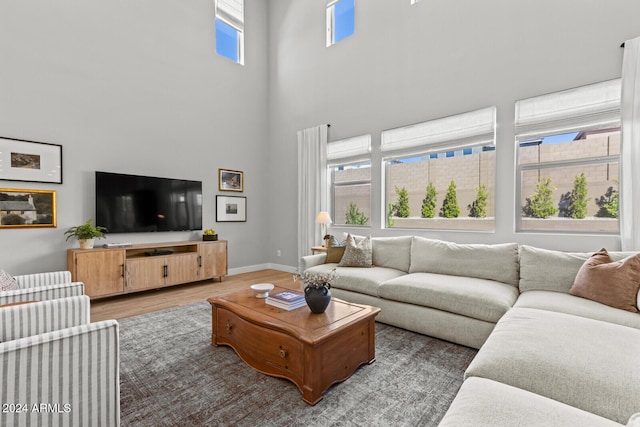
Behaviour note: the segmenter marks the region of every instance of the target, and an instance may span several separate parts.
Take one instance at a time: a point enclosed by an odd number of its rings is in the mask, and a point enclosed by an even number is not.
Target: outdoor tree
[[[526,216],[538,218],[546,218],[555,214],[558,212],[553,200],[553,194],[557,188],[552,185],[552,181],[550,177],[542,177],[536,184],[536,192],[528,198],[526,200],[526,204],[523,208],[523,212]]]
[[[369,218],[365,216],[363,212],[359,210],[358,206],[354,203],[350,201],[349,207],[347,211],[345,216],[346,224],[355,225],[368,225]]]
[[[409,217],[410,213],[409,204],[409,198],[408,193],[405,187],[400,188],[399,190],[396,186],[395,191],[398,197],[396,204],[393,205],[393,210],[396,217],[405,218]]]
[[[395,226],[395,222],[393,218],[394,210],[394,205],[392,204],[388,204],[387,213],[387,228],[391,228]]]
[[[431,181],[426,187],[425,194],[425,198],[423,199],[421,213],[422,218],[434,218],[436,213],[436,204],[437,192],[435,187]]]
[[[574,185],[570,195],[569,215],[575,219],[584,219],[587,215],[587,204],[590,199],[586,197],[588,192],[587,185],[586,174],[582,173],[574,178]]]
[[[595,202],[600,208],[596,215],[598,217],[618,218],[618,190],[615,190],[611,185],[604,195],[596,199]]]
[[[447,218],[457,218],[460,213],[460,209],[458,205],[457,198],[456,186],[454,181],[452,180],[448,187],[443,203],[441,211],[440,216]]]
[[[476,190],[476,199],[467,207],[469,211],[469,216],[477,218],[485,218],[487,215],[487,207],[489,194],[486,184],[481,184]]]

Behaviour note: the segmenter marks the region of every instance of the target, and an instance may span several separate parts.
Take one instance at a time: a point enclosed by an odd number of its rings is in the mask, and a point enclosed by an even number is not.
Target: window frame
[[[244,55],[244,0],[216,0],[215,7],[215,18],[214,22],[215,26],[216,44],[216,54],[228,59],[238,64],[243,65],[245,60]],[[218,21],[230,27],[236,31],[237,43],[236,49],[237,60],[226,55],[218,50]],[[234,8],[233,4],[239,4],[241,11],[233,10]]]
[[[606,81],[520,100],[515,102],[515,199],[514,228],[516,233],[577,234],[615,235],[619,233],[620,226],[618,217],[617,231],[598,230],[586,232],[580,230],[568,228],[550,230],[543,228],[523,228],[523,187],[523,173],[527,171],[618,163],[618,183],[620,183],[620,172],[621,154],[615,154],[560,160],[521,164],[521,149],[526,142],[546,137],[577,132],[588,132],[611,129],[620,131],[620,101],[616,104],[615,95],[620,78]],[[580,101],[581,90],[585,100],[592,91],[591,101]],[[554,96],[557,100],[557,108],[553,108]],[[570,218],[563,221],[582,221]],[[535,108],[536,101],[541,108]]]
[[[333,226],[344,227],[372,227],[372,195],[371,191],[372,187],[372,178],[371,139],[371,134],[365,134],[354,137],[333,141],[327,143],[327,172],[329,188],[329,210],[330,214],[333,219]],[[336,187],[340,188],[356,186],[358,185],[369,185],[369,220],[367,225],[347,224],[340,223],[337,219],[335,198],[336,196]],[[369,179],[363,179],[336,183],[336,168],[343,166],[351,166],[359,164],[367,164],[370,170]]]
[[[339,2],[344,0],[327,0],[326,15],[326,47],[330,47],[347,38],[355,34],[355,18],[356,0],[350,0],[354,2],[353,3],[354,18],[353,19],[353,30],[350,34],[346,35],[338,40],[335,39],[336,33],[336,22],[335,7]]]

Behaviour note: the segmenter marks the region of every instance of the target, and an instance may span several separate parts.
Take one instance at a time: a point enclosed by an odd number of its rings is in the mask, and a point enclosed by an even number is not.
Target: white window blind
[[[422,150],[426,147],[435,148],[447,146],[464,147],[495,144],[496,110],[495,106],[483,109],[393,129],[387,130],[382,132],[381,150],[385,153],[394,152],[405,153],[417,150]]]
[[[619,127],[620,121],[621,79],[616,79],[599,83],[554,93],[516,101],[515,120],[516,133],[520,139],[529,138],[546,135],[567,133],[589,129],[601,129]]]
[[[342,163],[346,160],[351,161],[363,160],[368,158],[371,151],[371,135],[368,134],[335,141],[327,143],[327,160],[330,166],[332,164]]]
[[[244,31],[244,0],[216,0],[216,16],[234,27],[240,31]]]

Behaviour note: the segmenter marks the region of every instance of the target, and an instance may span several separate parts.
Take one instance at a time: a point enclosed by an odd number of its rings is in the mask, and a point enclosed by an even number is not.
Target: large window
[[[570,232],[581,233],[618,233],[618,191],[620,144],[620,79],[522,100],[516,103],[517,183],[516,229],[520,231]]]
[[[216,33],[216,53],[228,58],[233,61],[240,64],[244,64],[244,0],[216,0],[216,19],[215,23]]]
[[[371,135],[365,135],[327,143],[327,159],[331,182],[332,217],[334,225],[365,226],[370,226],[371,210],[371,164],[370,157]]]
[[[326,21],[327,27],[327,36],[326,45],[330,46],[351,35],[354,33],[355,23],[355,0],[332,0],[327,3]]]
[[[485,109],[389,130],[382,132],[382,148],[384,167],[386,227],[492,231],[495,227],[495,106]]]

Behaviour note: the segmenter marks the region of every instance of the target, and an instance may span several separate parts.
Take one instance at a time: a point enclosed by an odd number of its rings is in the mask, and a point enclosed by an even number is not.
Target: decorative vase
[[[308,306],[313,313],[324,313],[329,304],[331,300],[331,294],[329,290],[329,284],[325,284],[323,287],[305,286],[305,299]]]
[[[78,241],[81,249],[92,249],[94,246],[94,238],[90,238],[92,239],[79,239]]]

